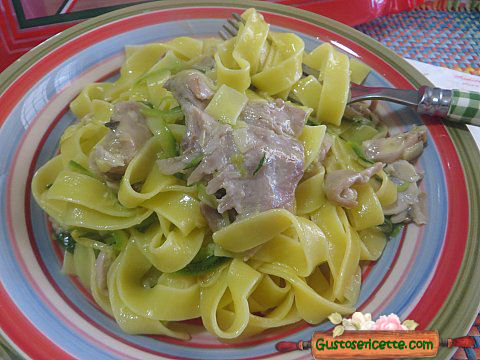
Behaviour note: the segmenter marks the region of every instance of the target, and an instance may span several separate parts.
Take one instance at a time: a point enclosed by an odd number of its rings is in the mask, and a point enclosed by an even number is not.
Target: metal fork
[[[444,117],[451,121],[465,123],[473,125],[480,126],[480,93],[470,91],[452,90],[443,89],[435,87],[422,86],[417,90],[407,90],[391,88],[375,87],[368,87],[351,83],[348,104],[365,100],[383,100],[413,107],[420,114]],[[225,40],[237,35],[239,27],[239,23],[244,21],[237,13],[232,13],[232,17],[228,19],[219,32],[220,37]],[[303,73],[307,75],[313,75],[318,77],[319,72],[304,65],[303,66]]]

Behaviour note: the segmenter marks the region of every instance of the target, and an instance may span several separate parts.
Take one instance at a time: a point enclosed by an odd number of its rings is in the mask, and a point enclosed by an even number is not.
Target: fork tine
[[[235,28],[233,28],[233,29],[228,26],[228,24],[224,24],[223,27],[230,35],[234,37],[235,35],[236,37],[237,32]]]
[[[224,30],[220,30],[219,33],[220,37],[224,40],[228,40],[229,38],[234,37],[237,35],[239,28],[239,24],[240,22],[245,23],[245,22],[241,17],[240,15],[236,13],[232,13],[232,17],[227,19],[227,23],[222,26]]]
[[[220,30],[219,33],[220,37],[224,40],[228,40],[230,36],[222,30]]]
[[[236,20],[238,21],[236,22],[243,22],[243,20],[240,15],[236,13],[232,13],[232,17]]]
[[[227,19],[227,23],[222,25],[223,29],[219,31],[219,33],[220,37],[224,40],[228,40],[229,38],[234,37],[237,35],[239,28],[239,24],[240,22],[244,23],[244,21],[239,14],[235,13],[232,13],[232,17]]]
[[[234,28],[238,30],[239,26],[238,21],[235,20],[231,18],[227,19],[228,23],[230,23]]]

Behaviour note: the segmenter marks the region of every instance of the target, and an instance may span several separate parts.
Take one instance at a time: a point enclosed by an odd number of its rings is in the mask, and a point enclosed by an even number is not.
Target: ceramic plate
[[[314,327],[302,323],[268,332],[256,337],[233,343],[223,343],[206,333],[199,320],[189,322],[194,337],[188,342],[157,336],[131,336],[122,332],[112,318],[102,312],[76,280],[61,274],[61,251],[50,238],[48,220],[32,198],[30,187],[33,173],[57,152],[60,135],[74,119],[67,106],[84,85],[95,81],[114,80],[123,61],[123,47],[127,45],[164,41],[177,36],[214,36],[231,12],[242,12],[244,8],[254,6],[261,11],[274,30],[294,32],[304,39],[307,51],[327,40],[352,57],[357,57],[374,69],[367,79],[367,85],[415,88],[428,83],[424,77],[399,57],[376,42],[351,28],[311,13],[263,2],[201,2],[189,1],[164,1],[125,8],[82,23],[54,37],[28,53],[0,75],[0,145],[0,281],[0,318],[4,347],[2,356],[22,356],[38,359],[185,358],[212,359],[311,358],[308,352],[297,352],[281,355],[275,351],[275,343],[281,340],[308,340],[315,329],[329,329],[328,323]],[[419,118],[411,109],[382,103],[380,112],[393,131],[405,130],[412,124],[426,123],[428,130],[428,144],[418,164],[426,175],[420,186],[428,193],[429,223],[424,227],[409,226],[399,235],[389,241],[381,259],[365,268],[358,308],[375,316],[392,313],[417,321],[422,329],[438,329],[442,337],[464,336],[478,311],[480,286],[470,286],[480,283],[478,210],[479,206],[479,155],[473,139],[464,127],[448,128],[434,118]],[[442,348],[437,358],[447,358],[452,351]]]

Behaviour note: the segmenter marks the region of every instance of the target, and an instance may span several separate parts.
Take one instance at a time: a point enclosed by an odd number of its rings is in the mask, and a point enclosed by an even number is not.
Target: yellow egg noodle
[[[89,84],[70,105],[71,111],[79,120],[66,129],[60,141],[60,153],[40,168],[33,178],[32,191],[37,202],[57,224],[70,231],[75,243],[74,251],[65,253],[64,271],[77,275],[103,310],[113,316],[124,331],[131,334],[160,334],[182,339],[190,338],[180,321],[201,317],[206,330],[219,338],[230,339],[254,335],[266,330],[304,320],[312,324],[319,324],[331,313],[349,314],[354,311],[361,284],[360,262],[379,259],[387,238],[376,227],[384,223],[383,205],[390,205],[397,200],[397,187],[382,170],[366,184],[353,185],[358,194],[356,207],[344,208],[333,203],[326,196],[323,189],[326,172],[343,169],[361,171],[368,166],[339,134],[346,133],[353,123],[342,120],[347,102],[350,79],[361,82],[368,72],[364,65],[350,60],[327,43],[305,54],[303,41],[295,34],[271,31],[261,15],[251,8],[243,13],[238,35],[230,40],[177,38],[168,42],[126,47],[126,58],[116,82]],[[89,154],[109,130],[105,125],[112,115],[114,104],[124,100],[134,101],[158,111],[171,111],[179,106],[172,94],[162,86],[173,75],[205,56],[213,56],[216,66],[206,74],[216,83],[216,92],[205,111],[222,123],[241,128],[238,116],[249,99],[295,99],[294,105],[308,108],[309,122],[298,137],[304,148],[304,175],[295,192],[296,205],[294,210],[274,209],[244,217],[212,234],[199,208],[205,191],[195,184],[187,186],[185,179],[160,173],[155,161],[168,153],[160,131],[149,139],[129,164],[116,189],[95,175],[89,165]],[[216,255],[227,260],[205,272],[192,273],[182,271],[208,247],[214,249]],[[181,141],[186,127],[181,120],[165,124],[177,142]],[[317,161],[326,135],[333,139],[333,145],[322,165]],[[319,71],[320,75],[302,77],[302,63]],[[98,279],[98,265],[108,267],[106,278]],[[362,131],[378,132],[371,127]]]

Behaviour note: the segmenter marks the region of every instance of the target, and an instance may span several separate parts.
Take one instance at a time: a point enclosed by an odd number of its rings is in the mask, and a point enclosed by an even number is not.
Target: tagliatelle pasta
[[[385,223],[384,207],[396,205],[400,187],[384,170],[377,168],[358,148],[361,141],[383,135],[375,122],[363,123],[346,108],[351,74],[360,83],[369,70],[325,43],[306,54],[303,40],[293,33],[273,32],[260,14],[251,8],[243,13],[238,35],[229,40],[177,38],[164,43],[128,46],[118,81],[87,85],[69,107],[78,120],[62,134],[59,154],[42,166],[33,177],[32,192],[38,204],[47,212],[66,245],[64,271],[77,276],[103,310],[113,316],[123,331],[132,334],[159,334],[186,340],[189,336],[181,321],[200,317],[207,331],[223,340],[245,337],[302,320],[317,325],[333,312],[347,315],[354,311],[361,284],[361,262],[378,260],[386,243],[386,235],[377,227]],[[343,189],[334,189],[336,175],[347,174],[358,178]],[[302,64],[319,71],[320,76],[302,76]],[[270,191],[272,205],[266,209],[261,202]],[[281,162],[293,167],[279,175]]]

